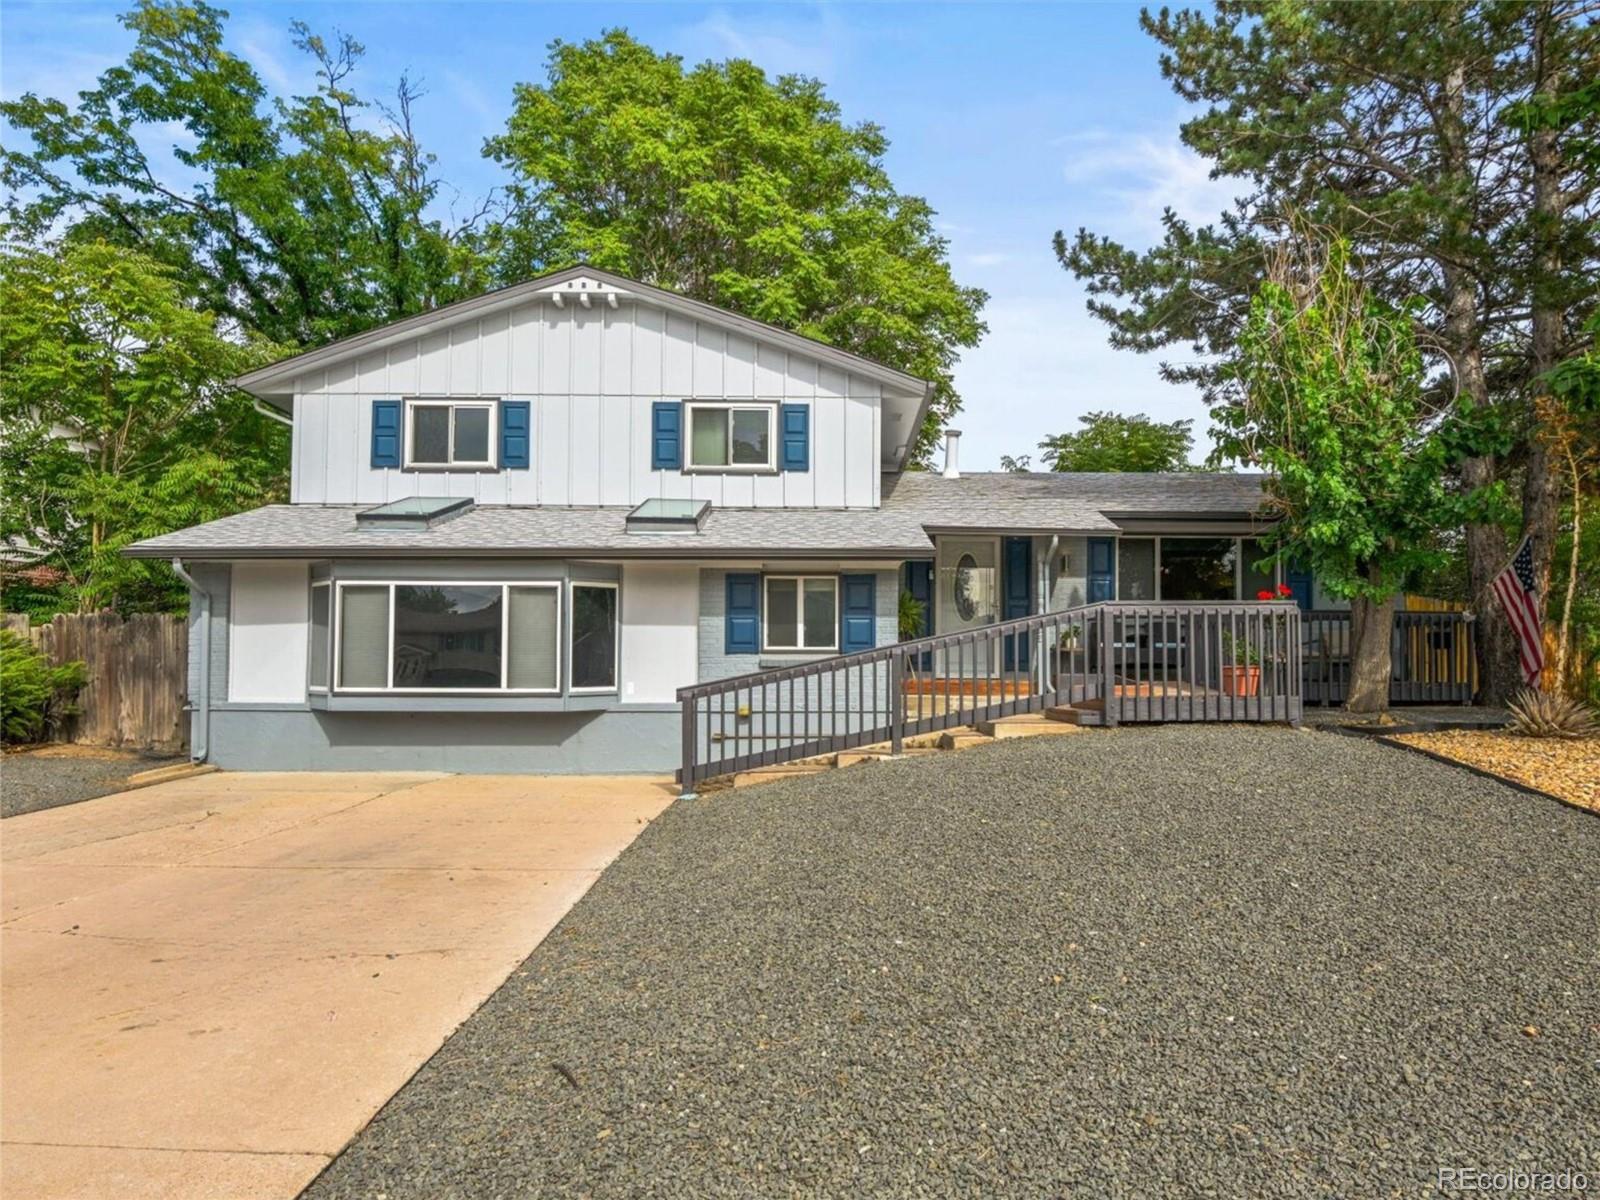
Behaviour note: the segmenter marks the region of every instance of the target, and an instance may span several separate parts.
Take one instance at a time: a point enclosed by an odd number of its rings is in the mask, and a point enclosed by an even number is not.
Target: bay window
[[[771,651],[789,651],[836,650],[838,642],[838,578],[831,576],[766,576],[764,580],[764,649]]]
[[[618,629],[618,586],[610,583],[575,583],[571,585],[572,609],[570,660],[573,692],[615,691],[617,687]]]
[[[554,581],[527,583],[440,583],[426,582],[340,583],[337,589],[335,689],[341,691],[554,693],[560,691],[560,584]]]
[[[326,581],[313,582],[311,589],[308,686],[311,691],[326,692],[329,687],[331,640],[331,584]]]
[[[689,455],[689,468],[743,471],[775,470],[775,431],[776,405],[717,405],[695,403],[687,405]]]
[[[412,399],[406,401],[405,443],[406,447],[405,463],[407,467],[451,467],[488,468],[494,466],[493,447],[496,403],[488,400],[457,401]]]

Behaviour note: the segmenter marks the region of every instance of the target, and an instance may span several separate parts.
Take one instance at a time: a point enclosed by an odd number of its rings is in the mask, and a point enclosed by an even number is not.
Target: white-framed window
[[[776,471],[777,436],[776,432],[777,406],[769,404],[748,405],[694,402],[687,405],[688,440],[687,469],[693,470],[738,471]]]
[[[309,653],[307,684],[310,692],[327,693],[330,685],[332,633],[332,587],[330,581],[322,580],[311,583],[309,612],[310,618]]]
[[[837,649],[839,624],[839,582],[837,576],[764,576],[763,581],[763,649],[770,651],[825,651]]]
[[[570,584],[569,658],[572,694],[614,692],[618,690],[619,651],[620,593],[617,583],[605,582],[575,581]]]
[[[410,468],[493,468],[496,463],[495,450],[499,403],[488,399],[457,400],[413,398],[405,401],[405,467]]]
[[[341,581],[336,587],[334,686],[340,692],[478,693],[557,694],[561,686],[561,583],[554,581],[519,582]]]

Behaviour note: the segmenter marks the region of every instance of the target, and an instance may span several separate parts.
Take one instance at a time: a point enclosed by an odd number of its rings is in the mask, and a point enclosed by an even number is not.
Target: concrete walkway
[[[430,774],[223,774],[210,775],[6,820],[3,827],[0,1047],[5,1082],[0,1107],[0,1191],[8,1200],[170,1197],[293,1197],[553,928],[608,863],[671,801],[673,788],[662,779],[446,776]]]

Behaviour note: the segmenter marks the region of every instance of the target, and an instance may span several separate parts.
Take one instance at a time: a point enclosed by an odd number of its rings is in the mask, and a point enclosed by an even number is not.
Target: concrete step
[[[813,761],[785,764],[755,769],[738,773],[732,777],[731,786],[737,788],[784,779],[805,777],[817,774],[833,769],[830,763]]]
[[[1019,737],[1076,734],[1082,731],[1079,725],[1052,718],[1044,713],[1033,713],[1014,716],[978,723],[977,731],[995,739],[1003,739]]]
[[[940,734],[939,749],[943,751],[959,751],[979,745],[991,744],[995,738],[967,727],[963,727]]]
[[[1049,720],[1075,725],[1084,724],[1085,718],[1089,716],[1089,711],[1084,708],[1070,705],[1058,705],[1044,709],[1042,715]]]

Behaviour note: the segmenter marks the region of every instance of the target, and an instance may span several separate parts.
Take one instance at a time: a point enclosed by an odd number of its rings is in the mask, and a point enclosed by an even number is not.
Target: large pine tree
[[[1164,241],[1143,254],[1081,229],[1073,239],[1057,233],[1056,250],[1064,266],[1089,284],[1092,311],[1110,324],[1113,344],[1146,351],[1179,344],[1220,359],[1235,341],[1262,276],[1268,248],[1282,237],[1292,213],[1348,240],[1355,264],[1377,296],[1417,312],[1419,344],[1443,365],[1438,385],[1454,389],[1465,425],[1479,430],[1459,466],[1460,485],[1469,498],[1466,536],[1471,591],[1482,622],[1486,697],[1501,699],[1518,683],[1514,642],[1488,586],[1510,549],[1496,503],[1520,483],[1521,528],[1533,534],[1541,589],[1547,588],[1561,486],[1534,427],[1532,400],[1542,374],[1581,349],[1581,321],[1600,295],[1600,187],[1592,154],[1598,122],[1592,108],[1568,102],[1600,77],[1600,26],[1589,0],[1508,4],[1463,0],[1435,4],[1224,1],[1213,12],[1143,13],[1142,24],[1162,47],[1161,68],[1180,96],[1203,110],[1181,128],[1183,141],[1223,173],[1243,178],[1250,194],[1214,225],[1196,228],[1167,213]],[[1210,364],[1167,367],[1168,377],[1200,382],[1216,406],[1229,403]]]

